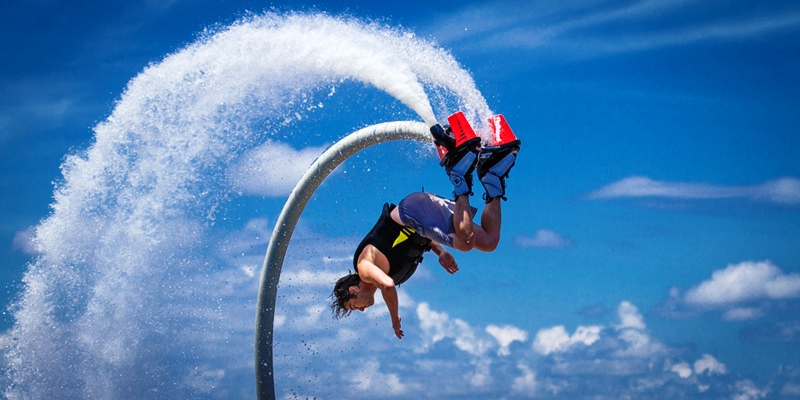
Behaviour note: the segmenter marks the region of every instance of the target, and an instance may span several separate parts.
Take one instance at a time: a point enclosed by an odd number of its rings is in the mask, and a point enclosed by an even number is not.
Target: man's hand
[[[397,318],[393,318],[392,323],[395,334],[398,338],[398,339],[402,339],[404,335],[404,333],[401,328],[401,319],[398,315]]]
[[[452,254],[442,249],[442,251],[439,255],[439,262],[444,268],[447,272],[451,274],[455,274],[458,270],[458,266]]]

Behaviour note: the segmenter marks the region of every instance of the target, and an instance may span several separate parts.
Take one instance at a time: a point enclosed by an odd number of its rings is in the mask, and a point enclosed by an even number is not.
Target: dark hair
[[[346,302],[351,299],[357,296],[349,291],[350,286],[358,286],[361,281],[357,273],[349,273],[349,274],[339,279],[335,284],[332,296],[332,302],[330,306],[330,309],[333,315],[334,319],[339,319],[348,316],[352,310],[347,310],[345,307]]]

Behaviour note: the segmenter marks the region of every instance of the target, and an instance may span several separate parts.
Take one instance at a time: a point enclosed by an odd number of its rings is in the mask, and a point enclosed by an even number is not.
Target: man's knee
[[[454,249],[465,252],[471,251],[475,246],[474,237],[465,237],[457,233],[453,239],[453,243],[452,244]]]
[[[499,243],[500,239],[499,235],[487,235],[480,240],[475,244],[474,248],[484,252],[493,252],[497,247]]]
[[[457,250],[464,252],[467,252],[471,251],[474,247],[473,245],[466,243],[462,241],[457,241],[459,242],[454,242],[454,246],[453,247]]]

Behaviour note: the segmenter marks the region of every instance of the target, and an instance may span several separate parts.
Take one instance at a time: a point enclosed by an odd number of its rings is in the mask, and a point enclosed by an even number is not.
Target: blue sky
[[[365,151],[332,176],[309,206],[290,248],[278,310],[276,374],[279,395],[334,398],[343,393],[390,397],[477,398],[578,397],[793,398],[800,397],[800,131],[800,8],[792,2],[690,2],[686,1],[476,2],[422,2],[399,5],[340,3],[176,2],[129,4],[4,3],[0,8],[3,54],[0,64],[0,179],[2,304],[7,305],[23,291],[23,275],[33,257],[30,228],[50,215],[54,182],[62,181],[60,167],[68,154],[79,154],[95,142],[93,128],[111,116],[131,78],[196,41],[207,30],[215,32],[250,13],[301,11],[346,15],[408,30],[448,51],[472,77],[491,110],[504,114],[524,145],[509,181],[509,201],[504,204],[503,242],[494,254],[455,254],[462,270],[451,278],[430,258],[400,292],[406,339],[394,340],[383,304],[345,321],[330,321],[324,309],[331,279],[347,270],[350,253],[383,204],[421,187],[445,195],[451,190],[432,153],[419,144],[389,144]],[[153,380],[182,382],[183,394],[211,398],[251,397],[252,323],[258,272],[271,228],[298,173],[266,163],[265,183],[242,171],[240,195],[227,198],[212,219],[216,230],[196,246],[222,260],[195,277],[204,289],[189,299],[218,313],[198,324],[218,334],[195,339],[218,352],[219,357],[175,355],[175,361],[138,354],[115,365],[141,367],[140,359],[176,369]],[[273,136],[252,156],[306,165],[337,138],[371,123],[420,118],[398,101],[372,88],[347,83],[319,89],[320,108],[304,107],[310,116]],[[5,311],[0,328],[9,333],[15,316]],[[86,283],[77,290],[98,290]]]

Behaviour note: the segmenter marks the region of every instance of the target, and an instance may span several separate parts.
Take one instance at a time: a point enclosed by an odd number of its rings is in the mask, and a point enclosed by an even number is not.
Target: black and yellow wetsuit
[[[357,263],[359,257],[364,248],[371,244],[389,260],[390,268],[388,276],[392,278],[396,285],[401,284],[413,275],[418,265],[423,259],[422,254],[430,249],[431,240],[420,235],[410,227],[400,225],[391,218],[390,213],[397,206],[386,203],[383,208],[380,218],[356,249],[353,261],[356,273],[358,272]]]

